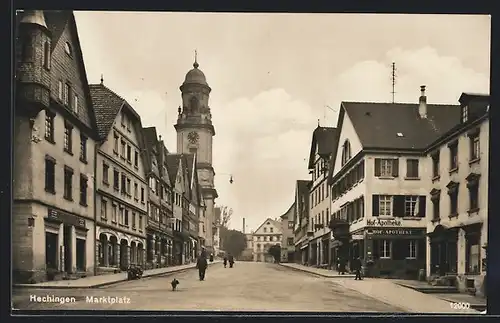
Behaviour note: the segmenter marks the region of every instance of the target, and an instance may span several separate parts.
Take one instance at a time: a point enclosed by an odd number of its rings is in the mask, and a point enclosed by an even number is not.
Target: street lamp
[[[217,173],[217,175],[225,175],[230,177],[229,179],[229,183],[232,184],[233,184],[234,180],[233,181],[233,176],[232,174],[224,173]]]

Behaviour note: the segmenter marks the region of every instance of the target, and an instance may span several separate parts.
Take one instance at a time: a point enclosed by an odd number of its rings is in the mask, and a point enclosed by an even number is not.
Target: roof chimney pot
[[[419,99],[419,108],[418,110],[420,118],[427,118],[427,98],[425,94],[426,85],[422,85],[420,86],[421,94],[421,95]]]

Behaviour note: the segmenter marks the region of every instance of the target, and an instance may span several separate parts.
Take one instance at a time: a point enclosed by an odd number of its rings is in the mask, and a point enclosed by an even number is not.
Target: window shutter
[[[419,212],[418,216],[424,218],[426,215],[426,196],[419,196]]]
[[[393,178],[394,177],[398,177],[399,175],[399,161],[398,159],[394,159],[392,165]]]
[[[417,259],[420,260],[425,260],[426,258],[426,246],[425,239],[420,239],[416,241],[417,243]]]
[[[393,197],[393,214],[391,214],[395,217],[403,217],[405,214],[405,196],[403,195],[396,195],[394,196]]]
[[[375,158],[375,176],[378,177],[381,175],[381,159],[377,158]]]
[[[375,216],[379,216],[379,195],[372,195],[372,215]]]

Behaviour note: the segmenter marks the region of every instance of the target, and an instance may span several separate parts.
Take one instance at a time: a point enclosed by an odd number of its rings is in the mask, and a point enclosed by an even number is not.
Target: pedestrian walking
[[[224,268],[228,267],[227,266],[228,259],[227,256],[224,256],[223,260]]]
[[[342,275],[344,275],[346,271],[346,263],[344,259],[343,258],[339,258],[338,261],[338,272]]]
[[[231,254],[228,256],[228,260],[229,262],[230,268],[233,268],[234,262],[234,258]]]
[[[200,281],[203,281],[205,279],[205,275],[208,264],[207,260],[206,255],[203,251],[198,258],[197,261],[196,268],[197,268],[199,273],[199,277]]]
[[[361,269],[362,265],[361,260],[359,257],[352,261],[352,268],[355,272],[355,280],[362,280],[361,273]]]

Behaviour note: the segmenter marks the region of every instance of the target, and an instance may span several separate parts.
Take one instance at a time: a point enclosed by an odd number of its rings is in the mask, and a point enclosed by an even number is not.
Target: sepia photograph
[[[107,311],[179,312],[200,311],[275,313],[486,314],[488,225],[489,139],[491,17],[487,15],[175,12],[35,10],[15,11],[14,43],[13,194],[11,221],[12,313],[91,310],[96,316]]]

